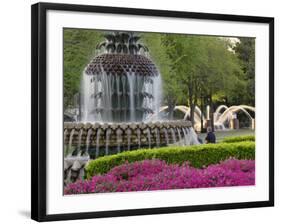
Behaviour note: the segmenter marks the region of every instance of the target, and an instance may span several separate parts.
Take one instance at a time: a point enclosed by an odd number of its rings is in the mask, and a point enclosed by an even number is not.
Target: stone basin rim
[[[165,121],[145,122],[119,122],[121,123],[113,122],[64,122],[64,129],[74,129],[72,128],[79,129],[83,128],[86,129],[94,128],[95,129],[104,127],[108,128],[112,127],[119,128],[117,127],[135,128],[133,129],[138,128],[144,129],[148,127],[151,128],[151,127],[160,128],[165,127],[163,128],[176,127],[192,127],[192,125],[190,121],[177,120],[173,121]]]

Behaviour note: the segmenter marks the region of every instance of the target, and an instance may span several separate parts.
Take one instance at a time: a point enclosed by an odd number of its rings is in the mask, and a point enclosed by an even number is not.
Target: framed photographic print
[[[261,17],[124,8],[46,3],[39,3],[32,6],[32,219],[44,221],[123,216],[271,206],[274,204],[274,18]]]

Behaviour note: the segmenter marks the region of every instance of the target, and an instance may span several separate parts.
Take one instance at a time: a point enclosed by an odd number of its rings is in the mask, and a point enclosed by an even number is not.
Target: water
[[[193,128],[189,128],[189,134],[191,141],[189,142],[193,145],[201,144],[200,143],[198,140],[197,134],[195,132]]]
[[[172,136],[173,144],[177,143],[176,142],[176,137],[175,132],[173,128],[170,128],[170,131]]]
[[[120,153],[120,146],[122,142],[122,135],[123,131],[121,129],[117,129],[116,133],[117,137],[117,152]]]
[[[78,139],[78,155],[81,155],[82,151],[81,153],[81,142],[83,133],[83,129],[82,128],[79,132]]]
[[[78,141],[78,152],[82,151],[81,150],[81,142],[83,131],[83,130],[82,128],[79,132]],[[86,149],[86,151],[87,151],[87,150]]]
[[[71,156],[72,144],[73,136],[75,133],[75,129],[72,129],[70,135],[68,149],[68,155],[66,156]]]
[[[90,143],[90,139],[92,134],[92,129],[89,129],[87,133],[86,142],[86,153],[88,154],[89,147]]]
[[[169,139],[167,129],[165,129],[167,128],[163,129],[165,136],[167,146],[169,143]]]
[[[107,129],[106,132],[106,145],[105,154],[108,155],[109,153],[108,149],[110,141],[111,129]]]
[[[137,129],[136,131],[137,135],[138,147],[141,148],[141,133],[140,129]]]
[[[179,140],[179,145],[184,145],[182,139],[181,135],[180,130],[178,127],[177,129]]]
[[[135,107],[136,109],[135,102],[135,88],[137,88],[137,85],[133,84],[135,83],[135,73],[128,73],[126,74],[129,86],[129,94],[130,102],[129,100],[130,104],[130,121],[133,122],[136,120],[135,115]]]
[[[190,146],[192,141],[192,136],[190,134],[190,129],[192,128],[185,128],[185,132],[187,133],[187,140],[189,144]],[[196,137],[197,137],[197,136],[196,135]]]
[[[102,130],[100,129],[97,130],[96,145],[96,153],[95,157],[97,158],[99,155],[99,145],[100,135]]]
[[[147,131],[148,145],[150,149],[151,147],[151,137],[150,130],[148,127]]]
[[[188,136],[188,133],[185,128],[182,128],[182,129],[184,136],[184,145],[189,145],[190,143]]]
[[[153,91],[152,92],[154,99],[153,104],[154,102],[154,106],[152,107],[154,112],[155,115],[156,113],[155,120],[159,120],[160,119],[159,114],[159,109],[161,105],[163,95],[163,91],[161,75],[157,75],[159,76],[154,77],[152,88]]]
[[[236,117],[236,113],[240,111],[244,113],[249,119],[252,123],[253,118],[254,119],[247,110],[249,110],[253,112],[255,112],[255,108],[251,106],[243,105],[227,107],[224,107],[225,111],[221,114],[219,113],[221,109],[224,105],[220,106],[222,107],[218,107],[217,112],[215,118],[215,125],[221,125],[223,130],[224,128],[225,130],[224,123],[228,122],[229,123],[232,119]]]
[[[157,147],[161,146],[160,145],[160,139],[159,130],[156,128],[155,130],[156,142]]]
[[[126,132],[127,134],[127,150],[129,151],[130,150],[131,142],[131,137],[132,131],[129,129],[128,128]]]
[[[144,121],[150,118],[152,114],[158,114],[162,99],[162,82],[161,77],[158,73],[153,76],[145,76],[134,72],[130,70],[122,75],[117,75],[113,73],[107,73],[102,70],[101,73],[91,74],[83,73],[83,79],[81,87],[82,114],[81,121],[86,122],[139,122]],[[153,116],[153,120],[157,120],[157,116]]]
[[[121,98],[120,100],[122,92],[120,90],[120,80],[119,76],[117,77],[115,77],[116,89],[117,105],[117,109],[120,110],[121,110]],[[121,114],[119,113],[116,117],[117,120],[121,120]]]

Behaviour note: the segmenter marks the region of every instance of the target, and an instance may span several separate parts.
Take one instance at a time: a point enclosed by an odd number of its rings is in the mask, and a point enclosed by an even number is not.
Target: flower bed
[[[147,160],[124,164],[113,168],[107,174],[94,176],[91,180],[80,180],[67,186],[64,191],[65,194],[95,193],[106,192],[119,192],[138,191],[159,190],[174,189],[197,188],[232,186],[236,186],[255,185],[255,160],[242,160],[230,159],[215,165],[210,165],[207,167],[201,169],[192,167],[187,163],[181,165],[173,164],[168,164],[164,161],[160,160]]]
[[[124,164],[126,161],[130,163],[140,161],[146,160],[157,159],[165,161],[169,164],[182,164],[188,161],[192,167],[201,168],[204,166],[207,166],[211,164],[217,164],[221,161],[223,161],[231,157],[238,159],[255,159],[255,142],[252,141],[246,142],[224,143],[210,144],[206,144],[190,146],[173,146],[160,148],[150,149],[143,149],[132,151],[128,151],[113,155],[101,157],[95,160],[91,160],[85,168],[86,174],[86,178],[90,179],[94,176],[101,174],[105,174],[115,167]]]

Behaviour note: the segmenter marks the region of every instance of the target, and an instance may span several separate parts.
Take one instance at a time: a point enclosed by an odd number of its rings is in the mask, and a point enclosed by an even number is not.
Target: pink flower
[[[138,191],[159,190],[174,189],[197,188],[217,187],[228,186],[236,186],[255,185],[255,160],[242,160],[230,159],[218,164],[210,165],[201,169],[194,168],[185,163],[181,165],[173,164],[168,164],[164,161],[158,160],[145,160],[140,162],[128,163],[115,167],[106,174],[94,176],[91,180],[82,181],[80,180],[75,183],[70,184],[65,187],[64,193],[67,194],[93,193],[106,192],[117,192]]]

